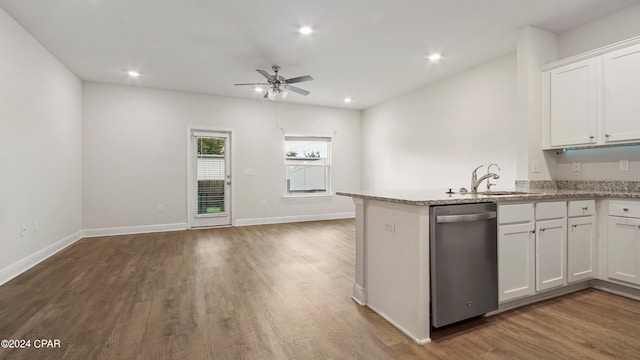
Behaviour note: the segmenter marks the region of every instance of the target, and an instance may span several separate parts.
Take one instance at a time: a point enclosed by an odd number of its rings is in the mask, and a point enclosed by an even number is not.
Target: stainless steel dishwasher
[[[497,207],[495,203],[478,203],[474,204],[436,206],[430,207],[430,255],[431,323],[433,327],[440,327],[487,313],[498,308],[497,240]]]

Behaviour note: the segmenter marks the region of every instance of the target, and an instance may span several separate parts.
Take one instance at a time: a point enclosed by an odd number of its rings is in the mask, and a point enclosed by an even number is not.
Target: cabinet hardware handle
[[[535,234],[535,230],[531,230],[530,233]]]
[[[589,210],[588,209],[588,207],[583,207],[582,209],[585,211]]]
[[[546,229],[545,228],[541,228],[540,231],[544,232]]]
[[[592,141],[594,138],[594,136],[589,136],[589,137]]]
[[[573,224],[572,227],[575,228],[578,226],[575,224]]]
[[[630,210],[627,208],[623,208],[623,212],[624,211],[626,212]]]
[[[610,137],[610,134],[605,134],[605,137],[608,137],[606,138]]]

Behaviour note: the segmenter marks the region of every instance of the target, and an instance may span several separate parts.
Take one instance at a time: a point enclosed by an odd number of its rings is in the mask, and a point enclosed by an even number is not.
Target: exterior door
[[[189,206],[189,227],[225,226],[231,224],[231,155],[231,137],[229,132],[221,132],[192,130],[190,136],[190,147]]]

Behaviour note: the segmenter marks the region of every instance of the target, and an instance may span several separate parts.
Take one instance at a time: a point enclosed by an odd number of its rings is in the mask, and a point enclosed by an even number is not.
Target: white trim
[[[640,290],[632,285],[624,285],[604,280],[596,279],[592,279],[590,283],[593,288],[599,290],[618,295],[636,300],[640,300]]]
[[[621,49],[640,43],[640,36],[635,37],[618,42],[602,47],[563,59],[547,64],[546,64],[541,67],[541,71],[548,71],[566,65],[583,60],[596,57],[613,51]]]
[[[83,231],[85,237],[92,237],[109,236],[133,234],[147,233],[171,231],[176,231],[187,230],[187,223],[176,223],[174,224],[169,224],[147,225],[140,226],[120,227],[109,228],[87,229]]]
[[[367,290],[356,284],[353,285],[352,294],[352,299],[361,306],[363,306],[367,305]]]
[[[293,216],[275,217],[263,218],[241,219],[236,219],[233,226],[247,226],[254,225],[273,224],[297,222],[311,221],[330,220],[340,219],[355,218],[355,212],[349,212],[345,213],[320,214],[316,215],[301,215]]]
[[[290,194],[282,195],[283,200],[284,199],[294,199],[299,198],[297,199],[303,198],[301,199],[316,198],[331,198],[335,196],[335,194],[329,193],[299,193],[301,195],[296,195],[297,193],[292,193]]]
[[[187,150],[186,155],[187,159],[186,163],[187,179],[187,193],[186,204],[187,230],[194,227],[193,223],[196,218],[192,208],[195,195],[194,191],[197,191],[192,184],[193,179],[192,146],[192,136],[193,132],[203,131],[206,132],[227,133],[231,142],[229,161],[231,180],[230,203],[230,211],[228,212],[229,224],[214,225],[218,227],[226,226],[230,226],[235,222],[234,210],[236,207],[236,199],[235,182],[237,173],[235,164],[236,142],[235,128],[214,127],[202,126],[187,126]]]
[[[65,248],[83,238],[83,231],[81,230],[60,240],[15,263],[1,270],[0,271],[0,286],[21,274]]]
[[[403,333],[410,338],[420,345],[431,343],[431,341],[430,337],[425,337],[427,338],[420,339],[416,337],[410,332],[404,328],[394,321],[389,317],[383,313],[374,308],[369,305],[366,306],[368,307],[375,312],[384,319]]]

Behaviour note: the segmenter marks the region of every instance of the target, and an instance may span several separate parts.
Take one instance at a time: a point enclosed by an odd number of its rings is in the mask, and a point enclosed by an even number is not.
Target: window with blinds
[[[285,136],[285,152],[286,186],[285,195],[297,195],[301,196],[314,195],[325,195],[330,193],[330,153],[331,137]]]
[[[224,146],[225,139],[221,138],[203,137],[197,138],[197,148],[196,171],[198,187],[198,214],[213,214],[225,212],[225,159]]]

